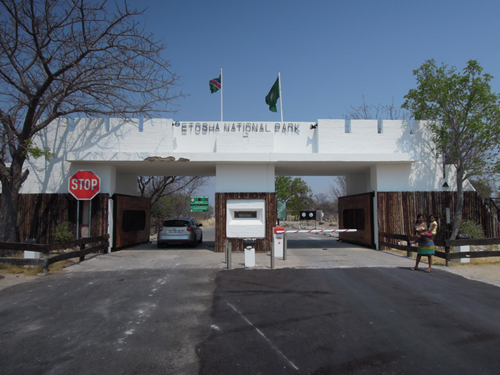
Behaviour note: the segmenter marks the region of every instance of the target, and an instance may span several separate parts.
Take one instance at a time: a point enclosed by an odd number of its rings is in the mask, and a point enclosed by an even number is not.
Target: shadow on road
[[[500,306],[500,289],[438,270],[429,274],[422,272],[412,272],[403,267],[391,268],[379,268],[254,270],[236,270],[218,273],[212,311],[212,334],[196,348],[201,366],[199,374],[315,374],[420,374],[424,373],[457,374],[498,374],[499,362],[497,350],[500,344],[500,327],[497,319]]]
[[[162,248],[158,248],[156,241],[153,241],[149,243],[140,244],[122,248],[116,251],[125,251],[130,250],[139,251],[143,250],[152,251],[157,251],[162,252],[172,250],[191,250],[195,251],[200,250],[206,250],[210,251],[215,252],[215,241],[205,241],[201,244],[197,245],[196,247],[192,247],[189,245],[168,245]]]

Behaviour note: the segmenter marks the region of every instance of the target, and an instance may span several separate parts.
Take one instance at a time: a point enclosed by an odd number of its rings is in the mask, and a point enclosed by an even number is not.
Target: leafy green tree
[[[428,60],[421,67],[414,71],[417,82],[417,88],[411,89],[405,97],[406,100],[402,107],[411,111],[416,120],[428,120],[428,126],[432,132],[435,145],[435,151],[438,156],[445,156],[447,163],[455,165],[457,176],[457,200],[454,214],[453,227],[450,238],[455,239],[460,230],[464,200],[463,195],[463,184],[465,180],[475,176],[480,177],[489,173],[497,173],[500,169],[500,163],[497,157],[500,138],[500,109],[499,95],[491,91],[490,82],[493,76],[482,73],[482,68],[476,60],[470,60],[462,71],[457,71],[455,67],[449,67],[443,64],[439,67],[434,60]]]
[[[313,196],[312,191],[305,181],[298,177],[293,178],[289,176],[277,176],[275,179],[275,189],[277,197],[277,200],[285,201],[287,205],[287,211],[296,216],[300,215],[300,211],[305,210],[311,207],[313,203]]]
[[[494,189],[491,182],[492,181],[480,179],[469,179],[470,183],[472,184],[474,188],[481,197],[481,198],[485,199],[493,197],[493,193]]]

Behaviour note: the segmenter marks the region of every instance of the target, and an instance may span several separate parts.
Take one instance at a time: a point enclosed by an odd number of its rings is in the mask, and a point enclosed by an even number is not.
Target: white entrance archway
[[[324,176],[347,175],[348,195],[382,191],[442,191],[445,181],[449,187],[455,186],[455,175],[450,167],[443,176],[442,161],[433,156],[432,137],[422,122],[383,121],[381,126],[374,120],[352,120],[347,133],[345,120],[319,120],[315,122],[291,122],[287,123],[261,122],[175,122],[171,119],[129,120],[79,119],[75,120],[59,119],[37,135],[33,141],[38,147],[51,149],[55,156],[49,160],[30,160],[26,163],[31,173],[22,188],[22,193],[67,193],[68,178],[78,170],[91,170],[101,178],[101,193],[136,195],[136,177],[142,175],[216,176],[216,193],[274,194],[274,178],[278,175],[303,176]]]

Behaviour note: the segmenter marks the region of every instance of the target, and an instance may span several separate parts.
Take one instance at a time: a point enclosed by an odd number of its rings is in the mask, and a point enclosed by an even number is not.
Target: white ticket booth
[[[265,199],[229,199],[227,202],[227,215],[226,234],[227,238],[252,239],[265,238],[266,229],[265,210]],[[245,266],[251,267],[255,266],[255,247],[245,247]]]

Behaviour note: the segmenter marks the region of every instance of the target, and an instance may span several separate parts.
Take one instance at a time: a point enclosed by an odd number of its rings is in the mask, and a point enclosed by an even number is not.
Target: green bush
[[[55,243],[61,243],[70,242],[75,240],[75,227],[72,223],[68,222],[64,222],[58,226],[57,227],[55,231],[54,240]]]
[[[463,234],[469,234],[471,239],[481,239],[485,238],[484,231],[481,225],[477,224],[474,222],[470,220],[467,220],[463,221],[460,229],[460,233]]]

